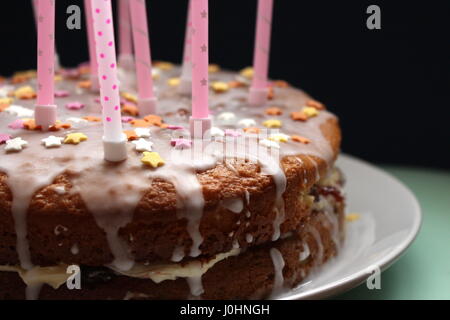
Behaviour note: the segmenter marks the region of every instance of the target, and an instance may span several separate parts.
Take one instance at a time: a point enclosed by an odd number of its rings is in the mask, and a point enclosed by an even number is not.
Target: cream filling
[[[134,278],[149,279],[157,283],[167,280],[173,280],[180,278],[200,277],[216,264],[221,261],[229,257],[238,255],[241,249],[232,249],[231,251],[224,253],[217,254],[214,258],[204,262],[197,260],[193,260],[183,264],[179,263],[172,264],[154,265],[135,264],[133,268],[127,271],[122,271],[111,266],[107,266],[117,273]],[[46,284],[56,289],[63,285],[72,274],[67,272],[68,265],[63,265],[46,267],[35,267],[29,271],[17,266],[0,266],[0,272],[17,272],[27,286],[42,284]]]

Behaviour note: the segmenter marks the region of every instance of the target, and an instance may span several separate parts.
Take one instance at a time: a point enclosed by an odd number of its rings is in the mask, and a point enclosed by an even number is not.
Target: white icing
[[[282,290],[284,285],[284,282],[283,269],[285,265],[285,262],[281,253],[278,249],[274,248],[270,248],[270,254],[274,268],[274,279],[272,292],[271,296],[279,294]]]

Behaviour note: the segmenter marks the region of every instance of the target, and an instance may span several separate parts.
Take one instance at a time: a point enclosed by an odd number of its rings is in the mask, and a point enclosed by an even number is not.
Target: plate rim
[[[397,245],[397,247],[378,261],[377,265],[380,267],[381,271],[385,271],[403,255],[416,239],[422,226],[423,218],[422,210],[420,204],[415,195],[410,188],[397,178],[389,173],[365,160],[343,153],[338,157],[357,162],[376,171],[387,179],[403,188],[405,192],[409,195],[412,200],[414,218],[413,225],[405,239]],[[366,268],[348,276],[343,278],[318,287],[311,290],[281,297],[276,300],[322,299],[324,299],[349,290],[364,282],[371,273]]]

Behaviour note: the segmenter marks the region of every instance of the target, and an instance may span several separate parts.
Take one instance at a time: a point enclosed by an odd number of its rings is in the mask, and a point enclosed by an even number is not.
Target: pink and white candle
[[[98,65],[95,45],[95,39],[93,22],[92,11],[92,0],[84,0],[86,16],[86,24],[87,28],[88,44],[90,61],[91,83],[91,90],[95,92],[99,91]]]
[[[138,83],[138,101],[139,115],[144,116],[156,113],[156,99],[154,92],[152,74],[152,67],[149,36],[148,31],[147,13],[145,1],[139,0],[129,0],[132,25],[133,37],[136,65],[136,71]]]
[[[126,144],[126,139],[122,131],[121,112],[120,106],[119,83],[117,73],[117,68],[113,19],[111,4],[111,0],[92,0],[92,12],[94,23],[94,29],[96,48],[96,52],[98,60],[98,71],[100,86],[100,93],[103,115],[104,137],[103,137],[105,157],[106,160],[116,162],[127,159]]]
[[[209,94],[208,63],[209,65],[208,20],[208,0],[192,0],[192,20],[193,24],[192,37],[192,106],[191,129],[191,134],[196,138],[203,138],[205,132],[210,129],[211,125],[208,102]]]
[[[252,105],[261,105],[266,104],[268,92],[268,75],[269,63],[270,45],[273,7],[273,0],[258,0],[257,22],[254,53],[254,60],[253,65],[254,71],[252,83],[250,90],[249,103]]]
[[[38,85],[37,96],[37,104],[35,110],[35,118],[36,124],[42,126],[43,130],[56,123],[56,105],[54,105],[54,73],[55,51],[55,0],[39,0],[38,5],[37,22],[38,28],[38,40],[37,47],[38,51],[37,64],[37,81]]]
[[[130,13],[129,0],[118,0],[118,10],[119,38],[119,65],[126,69],[130,69],[134,68],[133,48],[132,39],[132,33],[131,26]]]
[[[191,62],[192,48],[192,27],[191,6],[192,0],[189,0],[188,4],[188,8],[186,24],[184,44],[183,59],[182,66],[182,70],[180,79],[179,92],[183,94],[191,94],[192,86],[192,66]]]

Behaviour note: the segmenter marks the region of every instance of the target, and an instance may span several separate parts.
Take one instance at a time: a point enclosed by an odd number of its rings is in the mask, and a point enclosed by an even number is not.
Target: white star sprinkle
[[[152,149],[153,143],[142,138],[139,139],[131,142],[135,145],[135,150],[141,152],[148,151],[148,152],[152,151]]]
[[[71,122],[76,124],[81,123],[87,123],[88,121],[84,119],[75,117],[69,117],[71,118],[67,118],[66,121]]]
[[[3,97],[8,97],[8,94],[15,89],[14,88],[14,87],[9,85],[5,85],[0,88],[0,97],[5,98]]]
[[[6,113],[19,117],[27,117],[27,118],[35,116],[34,115],[34,111],[30,109],[28,109],[18,105],[11,105],[3,111],[7,112]]]
[[[280,147],[279,143],[266,139],[264,139],[260,141],[260,144],[268,148],[271,148],[280,149]]]
[[[48,148],[60,147],[62,144],[62,140],[63,142],[64,138],[51,135],[51,136],[41,140],[45,147]]]
[[[239,121],[238,124],[240,127],[245,128],[256,126],[256,121],[250,118],[246,118]]]
[[[5,150],[8,152],[16,152],[20,151],[29,144],[28,143],[28,142],[19,137],[13,139],[11,139],[7,141],[6,142]]]
[[[211,137],[223,137],[225,136],[225,132],[221,129],[217,127],[213,127],[210,129],[210,133]]]
[[[224,113],[220,113],[217,117],[218,120],[223,123],[230,124],[234,123],[234,122],[236,118],[235,114],[231,112],[222,112]]]
[[[151,136],[150,129],[146,128],[137,128],[134,130],[137,136],[141,138],[149,138]]]

